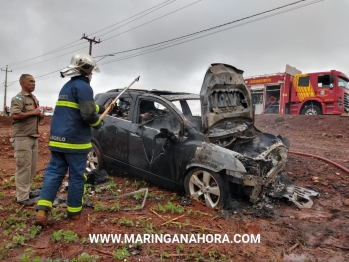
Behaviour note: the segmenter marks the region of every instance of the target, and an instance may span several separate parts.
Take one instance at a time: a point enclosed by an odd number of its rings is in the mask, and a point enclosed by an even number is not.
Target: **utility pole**
[[[5,75],[4,90],[4,101],[3,110],[5,110],[6,102],[7,85],[7,74],[8,72],[12,72],[12,70],[10,71],[8,71],[8,64],[6,67],[6,70],[1,69],[1,71],[5,71],[6,72]],[[6,115],[6,112],[4,112],[4,115]]]
[[[92,55],[92,43],[93,43],[97,44],[101,42],[99,38],[98,42],[96,39],[95,41],[95,36],[92,40],[92,38],[87,38],[89,37],[85,36],[85,32],[83,36],[81,39],[85,39],[89,41],[90,42],[89,51],[89,55]]]

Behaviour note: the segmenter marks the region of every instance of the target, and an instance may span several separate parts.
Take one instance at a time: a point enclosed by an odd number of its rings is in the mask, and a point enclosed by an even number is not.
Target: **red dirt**
[[[36,251],[31,257],[41,256],[41,262],[50,259],[60,261],[76,258],[83,253],[100,256],[98,261],[111,261],[117,249],[121,262],[125,258],[129,261],[158,261],[162,260],[177,261],[349,261],[349,174],[334,166],[315,158],[289,154],[288,161],[284,172],[296,184],[320,192],[320,198],[313,198],[315,204],[311,209],[299,210],[293,205],[284,201],[275,201],[273,210],[276,215],[272,218],[258,217],[250,211],[252,204],[240,199],[238,210],[231,213],[208,209],[201,203],[194,201],[192,206],[183,206],[186,212],[179,214],[163,213],[159,211],[153,212],[154,206],[160,203],[164,206],[169,199],[177,206],[176,194],[149,185],[150,196],[142,211],[121,211],[115,212],[99,211],[85,207],[79,222],[68,221],[65,217],[58,221],[52,218],[47,228],[41,230],[34,238],[25,240],[24,245],[16,245],[6,250],[6,244],[14,242],[13,235],[22,234],[20,230],[6,236],[4,223],[0,228],[0,258],[6,261],[19,261],[27,247]],[[348,169],[349,165],[349,117],[331,116],[296,116],[262,115],[256,117],[255,125],[262,131],[285,136],[291,141],[291,150],[318,155],[334,161]],[[229,243],[219,244],[210,243],[198,244],[193,243],[184,245],[160,243],[145,243],[138,247],[122,244],[91,244],[88,238],[90,233],[144,234],[145,233],[187,234],[196,233],[228,234],[231,240],[234,234],[260,234],[260,244]],[[0,221],[7,221],[13,213],[19,218],[26,211],[34,212],[34,208],[22,208],[17,212],[12,207],[21,208],[15,202],[15,187],[12,179],[15,169],[13,154],[9,141],[11,134],[11,120],[7,117],[0,117],[0,146],[2,150],[0,160],[0,184],[4,197],[0,199]],[[40,126],[38,177],[33,186],[40,187],[44,170],[49,160],[50,154],[47,147],[50,119],[46,118]],[[51,239],[52,233],[62,230],[73,230],[81,240],[77,243],[67,243],[61,240],[54,244]],[[119,194],[134,191],[132,179],[126,180],[121,177],[115,177],[114,182],[121,188]],[[32,226],[34,213],[30,213],[26,223],[28,227]],[[132,221],[134,226],[128,226],[119,219],[124,217]],[[131,254],[123,258],[119,251],[125,247]],[[174,222],[166,225],[163,223],[178,217]],[[82,244],[82,238],[88,239]],[[74,260],[78,261],[93,261],[91,260]],[[66,210],[61,208],[63,215]]]

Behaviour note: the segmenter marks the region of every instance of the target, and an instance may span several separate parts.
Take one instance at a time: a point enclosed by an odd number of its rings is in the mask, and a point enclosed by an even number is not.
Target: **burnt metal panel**
[[[223,64],[212,64],[208,69],[205,76],[200,93],[202,122],[203,122],[203,131],[206,133],[217,124],[225,121],[229,121],[237,119],[245,119],[246,121],[253,122],[253,116],[251,100],[251,95],[245,83],[242,75],[243,71],[229,65]]]

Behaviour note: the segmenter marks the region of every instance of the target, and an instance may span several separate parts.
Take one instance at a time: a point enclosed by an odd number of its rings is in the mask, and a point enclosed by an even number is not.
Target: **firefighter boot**
[[[46,227],[48,222],[48,212],[45,210],[38,210],[38,211],[35,217],[35,225],[39,225],[43,227]]]

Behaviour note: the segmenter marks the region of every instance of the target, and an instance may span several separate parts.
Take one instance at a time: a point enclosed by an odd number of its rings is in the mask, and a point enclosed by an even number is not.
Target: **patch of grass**
[[[132,222],[133,221],[125,217],[121,217],[123,218],[120,218],[118,222],[120,226],[121,225],[124,225],[128,227],[130,227],[134,226],[134,223]]]
[[[70,262],[94,262],[98,261],[99,257],[98,255],[90,255],[87,253],[83,253],[81,254],[76,258],[71,259]]]
[[[160,258],[161,260],[166,259],[171,257],[171,255],[167,252],[163,251],[165,252],[163,252],[160,254]]]
[[[13,235],[12,242],[16,245],[23,245],[25,241],[25,236],[23,235],[15,235],[14,237]]]
[[[110,209],[110,211],[119,211],[120,208],[119,201],[116,200],[111,206]]]
[[[35,176],[33,180],[36,182],[41,182],[42,180],[42,176],[43,175],[39,174]]]
[[[178,205],[174,205],[172,202],[168,201],[168,202],[165,206],[165,208],[166,210],[171,212],[171,214],[178,213],[182,213],[184,212],[184,208],[182,206]]]
[[[97,201],[95,202],[94,203],[94,211],[105,211],[109,209],[102,203]]]
[[[184,212],[184,208],[183,207],[179,205],[175,205],[170,201],[169,200],[165,206],[164,206],[159,203],[157,203],[154,207],[155,210],[163,213],[170,212],[171,214],[178,213],[182,213]]]
[[[124,186],[126,187],[130,185],[130,181],[126,178],[125,177],[125,182]]]
[[[67,243],[74,242],[78,242],[79,239],[76,233],[73,231],[67,230],[69,231],[65,231],[63,232],[64,240]]]
[[[65,212],[62,212],[60,207],[56,207],[52,209],[51,216],[54,220],[59,221],[65,216]]]
[[[130,254],[128,250],[124,247],[120,249],[117,249],[113,256],[113,258],[119,260],[123,260],[127,257],[131,255]]]
[[[53,243],[58,242],[62,239],[63,234],[63,230],[58,230],[60,231],[56,231],[52,233],[51,239]]]
[[[12,181],[4,181],[2,184],[2,188],[5,189],[6,189],[10,188],[12,183],[10,182]]]
[[[115,183],[109,183],[106,187],[107,190],[112,191],[114,191],[112,190],[117,188],[117,184]]]
[[[52,242],[58,242],[62,240],[63,238],[64,242],[69,243],[74,242],[78,242],[79,239],[77,235],[74,231],[67,230],[67,231],[60,230],[52,233],[51,238]]]
[[[36,251],[30,248],[26,248],[28,249],[25,249],[24,254],[22,254],[20,260],[18,261],[23,262],[41,262],[41,258],[38,256],[34,258],[32,258],[32,254],[33,256],[36,252]]]

